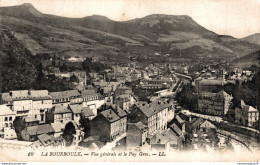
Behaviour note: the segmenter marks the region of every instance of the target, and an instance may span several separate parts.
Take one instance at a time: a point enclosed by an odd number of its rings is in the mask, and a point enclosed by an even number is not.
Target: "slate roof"
[[[52,98],[49,94],[48,96],[48,91],[46,90],[18,90],[16,91],[11,91],[8,93],[4,93],[0,94],[2,95],[2,99],[3,101],[7,101],[24,100],[30,100],[28,99],[37,100],[47,100]]]
[[[126,111],[123,110],[118,106],[114,104],[111,105],[111,106],[115,113],[121,118],[127,116],[127,115]]]
[[[149,130],[148,129],[147,125],[143,124],[140,120],[139,122],[135,123],[135,125],[141,132],[145,132]]]
[[[87,106],[88,107],[83,107],[82,109],[82,113],[83,113],[85,117],[90,117],[95,115],[89,107]]]
[[[65,128],[65,123],[62,123],[59,122],[55,123],[51,123],[51,125],[53,128],[56,134],[57,133],[62,132]]]
[[[67,98],[76,97],[80,96],[80,92],[79,94],[78,90],[66,90],[68,91],[54,92],[50,92],[49,94],[52,98],[53,99],[58,99]]]
[[[166,130],[165,131],[161,133],[157,133],[151,138],[151,142],[149,143],[154,144],[167,144],[169,142],[171,144],[178,144],[178,138],[174,133],[172,130],[168,129]]]
[[[197,126],[203,122],[203,119],[201,118],[199,118],[192,123],[192,127],[194,128],[199,127]]]
[[[174,132],[177,132],[175,133],[179,136],[182,134],[182,130],[175,124],[177,123],[174,123],[171,125],[170,126]]]
[[[78,114],[82,112],[82,107],[83,109],[82,105],[76,104],[72,104],[74,105],[69,105],[69,107],[72,111],[74,114]]]
[[[59,114],[68,113],[72,113],[68,108],[60,105],[55,105],[54,108],[54,114]]]
[[[25,122],[34,122],[39,121],[37,118],[31,117],[26,117],[25,120]]]
[[[203,128],[212,128],[216,129],[216,126],[207,120],[205,120],[201,125],[200,127]]]
[[[92,89],[87,89],[89,90],[83,90],[81,93],[82,97],[96,96],[102,96],[98,93],[96,93],[96,91]]]
[[[100,114],[104,116],[110,123],[114,122],[120,119],[120,117],[111,109],[107,109],[109,110],[102,111]]]
[[[150,117],[155,114],[156,114],[166,108],[170,106],[171,105],[173,104],[170,101],[169,103],[166,101],[162,102],[164,101],[155,101],[149,104],[144,105],[144,106],[141,104],[136,103],[135,105],[144,113],[146,117]]]
[[[220,79],[202,79],[199,83],[199,85],[203,85],[214,86],[223,86],[225,83],[225,81]]]
[[[15,114],[10,108],[5,105],[0,105],[0,116],[11,115],[15,115]]]
[[[26,130],[27,128],[28,133],[31,135],[38,135],[46,133],[53,133],[55,132],[51,125],[49,124],[43,124],[45,125],[41,125],[33,126],[25,128]]]

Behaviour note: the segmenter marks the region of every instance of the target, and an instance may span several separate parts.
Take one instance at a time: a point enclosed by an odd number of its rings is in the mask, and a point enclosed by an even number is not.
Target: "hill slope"
[[[119,22],[111,20],[103,16],[96,15],[82,18],[67,18],[44,14],[38,11],[30,4],[10,7],[2,7],[0,10],[1,24],[14,32],[14,36],[29,50],[34,54],[42,53],[79,51],[87,54],[92,51],[102,51],[107,53],[120,52],[118,54],[128,56],[134,52],[135,55],[149,55],[159,51],[163,53],[168,53],[173,57],[181,57],[198,59],[198,57],[205,58],[233,58],[240,57],[260,49],[257,45],[228,36],[221,36],[208,30],[196,23],[193,19],[188,16],[156,15],[152,15],[124,22]]]
[[[242,38],[242,39],[251,43],[260,45],[260,33],[257,33],[253,34],[249,36]]]
[[[8,91],[14,89],[30,89],[35,81],[37,77],[37,70],[35,66],[36,63],[37,65],[37,61],[27,49],[22,46],[12,34],[11,32],[7,30],[0,27],[0,72],[1,82],[0,91],[4,91],[2,92]],[[11,47],[12,49],[9,48]]]

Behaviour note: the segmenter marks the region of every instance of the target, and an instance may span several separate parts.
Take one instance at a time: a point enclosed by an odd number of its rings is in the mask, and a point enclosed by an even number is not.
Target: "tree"
[[[83,128],[83,132],[84,132],[86,137],[90,135],[90,128],[91,130],[90,120],[89,119],[84,117],[84,114],[82,114],[81,113],[79,122],[82,128]]]
[[[37,70],[38,70],[37,80],[38,82],[42,82],[42,81],[44,78],[43,67],[41,62],[38,66]]]
[[[13,125],[15,129],[15,131],[17,135],[18,139],[21,139],[21,132],[25,127],[26,129],[26,124],[23,118],[21,117],[16,117],[14,121],[13,120]]]
[[[64,131],[62,135],[62,136],[65,140],[66,142],[66,146],[70,146],[72,144],[74,136],[75,133],[76,135],[76,129],[72,122],[70,122],[66,124]]]

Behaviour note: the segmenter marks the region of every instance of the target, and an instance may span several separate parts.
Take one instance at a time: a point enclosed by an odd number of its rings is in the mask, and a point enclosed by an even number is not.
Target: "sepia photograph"
[[[0,162],[4,165],[22,165],[44,163],[62,163],[107,162],[168,162],[192,164],[198,162],[225,163],[258,165],[260,158],[260,122],[259,118],[260,102],[260,0],[56,0],[0,0]]]

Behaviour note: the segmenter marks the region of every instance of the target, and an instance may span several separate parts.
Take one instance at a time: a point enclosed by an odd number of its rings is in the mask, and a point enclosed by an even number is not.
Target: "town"
[[[39,81],[46,82],[38,89],[11,90],[0,94],[0,148],[16,148],[21,149],[29,147],[33,149],[38,149],[42,147],[51,147],[55,148],[70,147],[95,151],[103,148],[113,151],[123,150],[134,151],[145,151],[149,150],[164,151],[182,151],[197,150],[209,152],[230,150],[235,152],[243,149],[251,152],[259,150],[259,109],[256,98],[251,98],[242,89],[255,90],[256,78],[259,74],[256,66],[244,68],[231,67],[229,63],[225,62],[221,63],[195,66],[184,62],[155,63],[144,66],[131,57],[131,63],[126,63],[108,66],[100,59],[93,57],[89,58],[75,57],[58,57],[54,56],[41,60]],[[43,85],[48,81],[53,80],[48,87]],[[67,82],[58,88],[55,87],[61,82]]]

